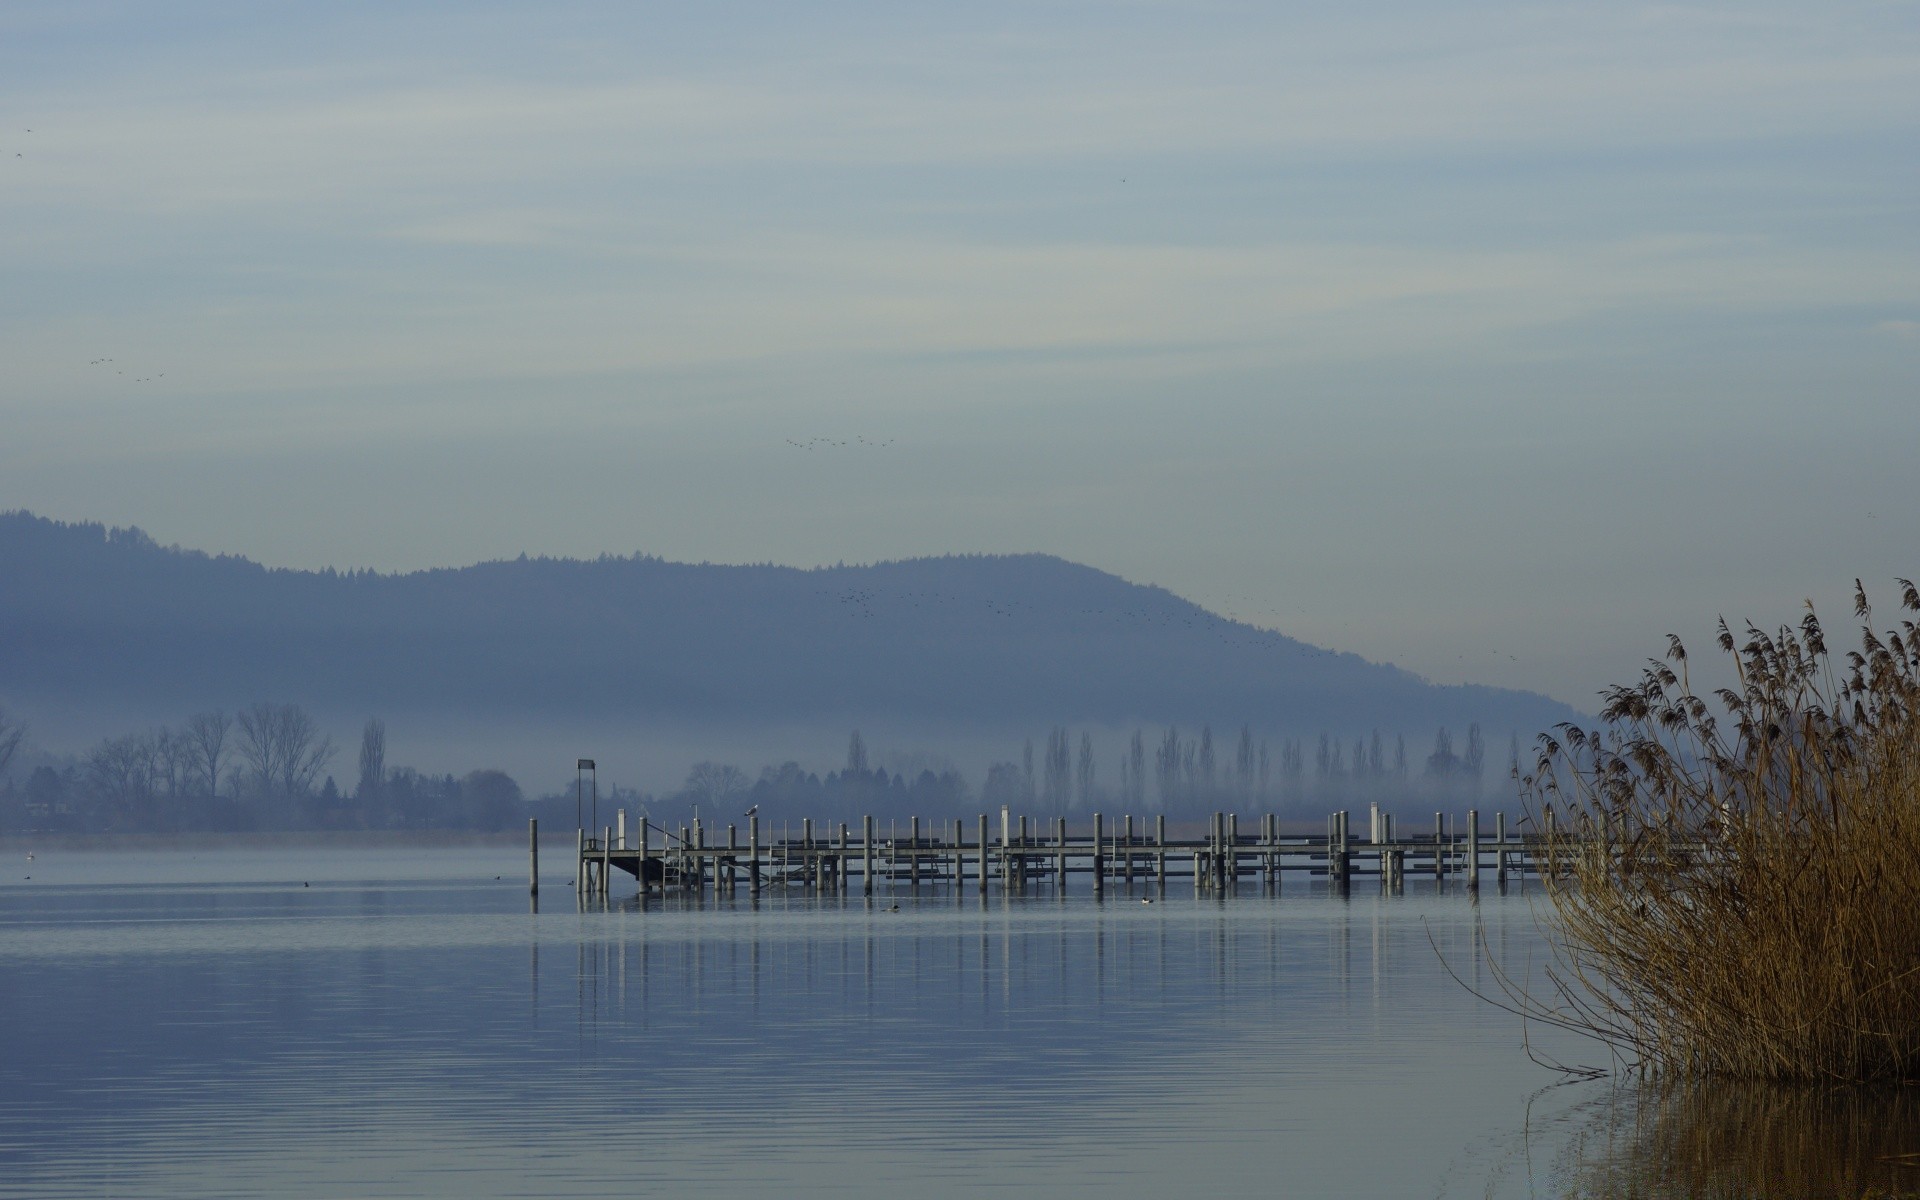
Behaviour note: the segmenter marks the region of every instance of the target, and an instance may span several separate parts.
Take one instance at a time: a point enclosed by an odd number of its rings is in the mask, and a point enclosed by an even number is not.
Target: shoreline
[[[90,833],[0,834],[0,852],[78,851],[111,852],[288,848],[296,849],[357,848],[526,847],[525,831],[496,833],[424,830],[356,830],[352,831],[263,831],[152,833]],[[541,845],[560,840],[542,836]]]

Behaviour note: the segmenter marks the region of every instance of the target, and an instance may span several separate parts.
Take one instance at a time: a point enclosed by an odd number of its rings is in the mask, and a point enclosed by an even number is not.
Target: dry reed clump
[[[1537,770],[1521,784],[1546,864],[1554,1000],[1527,1004],[1533,1014],[1604,1040],[1631,1068],[1652,1074],[1813,1081],[1920,1080],[1920,631],[1910,619],[1884,636],[1874,634],[1864,591],[1855,583],[1862,646],[1836,663],[1810,604],[1800,626],[1770,635],[1750,626],[1740,643],[1722,620],[1718,644],[1733,660],[1738,684],[1714,691],[1724,715],[1690,688],[1683,645],[1672,637],[1666,662],[1653,660],[1639,684],[1608,692],[1600,731],[1568,726],[1541,738]],[[1904,608],[1920,612],[1920,591],[1902,579]]]

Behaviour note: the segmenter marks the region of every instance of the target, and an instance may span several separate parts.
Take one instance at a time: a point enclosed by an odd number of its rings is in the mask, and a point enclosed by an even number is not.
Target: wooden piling
[[[1166,839],[1164,814],[1156,814],[1157,874],[1157,882],[1160,889],[1164,890],[1167,878],[1166,865]]]
[[[1472,890],[1478,890],[1479,855],[1478,816],[1477,809],[1470,809],[1467,816],[1466,859],[1467,885]]]
[[[980,894],[983,900],[986,898],[989,883],[988,846],[988,815],[983,813],[978,815],[978,882]]]
[[[862,841],[863,895],[869,897],[873,896],[875,868],[874,850],[875,830],[874,819],[870,813],[862,817],[863,836]]]
[[[1437,881],[1444,878],[1446,866],[1444,844],[1445,839],[1444,828],[1444,814],[1437,811],[1435,815],[1434,858],[1434,873]]]
[[[530,818],[529,823],[529,878],[530,894],[537,897],[539,890],[538,843],[538,818]]]
[[[760,836],[759,816],[756,811],[749,818],[749,859],[750,895],[759,896],[761,889]]]
[[[1103,834],[1103,819],[1101,813],[1095,811],[1092,815],[1093,829],[1093,889],[1096,896],[1102,894],[1104,889]]]
[[[1055,818],[1055,841],[1057,849],[1056,874],[1055,876],[1056,890],[1064,892],[1067,882],[1068,863],[1067,842],[1067,822],[1065,816]]]

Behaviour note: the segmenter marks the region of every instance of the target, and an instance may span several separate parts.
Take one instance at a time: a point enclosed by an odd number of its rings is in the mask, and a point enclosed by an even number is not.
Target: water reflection
[[[1560,1153],[1565,1198],[1576,1200],[1799,1200],[1920,1195],[1920,1088],[1805,1088],[1718,1081],[1706,1084],[1658,1086],[1613,1090],[1579,1107],[1569,1120],[1570,1134]]]
[[[717,1195],[934,1196],[1004,1190],[1086,1197],[1556,1195],[1551,1181],[1499,1175],[1463,1146],[1497,1146],[1541,1082],[1512,1019],[1478,1002],[1440,967],[1441,956],[1471,981],[1479,943],[1520,967],[1536,943],[1530,906],[1487,889],[1479,900],[1411,878],[1404,892],[1356,888],[1345,900],[1291,881],[1282,895],[1198,896],[1183,888],[980,896],[929,885],[874,898],[787,893],[581,904],[555,889],[533,910],[510,862],[463,877],[439,859],[411,878],[383,859],[230,862],[222,885],[192,884],[188,867],[154,863],[154,880],[128,886],[124,861],[82,870],[58,890],[0,890],[0,1028],[18,1032],[0,1059],[0,1195],[295,1196]],[[1599,1109],[1583,1108],[1560,1133],[1595,1149]],[[1560,1154],[1570,1180],[1587,1164],[1603,1158]]]

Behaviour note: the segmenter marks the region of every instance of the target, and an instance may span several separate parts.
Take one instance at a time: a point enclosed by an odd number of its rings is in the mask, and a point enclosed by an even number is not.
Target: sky
[[[1917,575],[1913,466],[1920,424],[1920,3],[1209,3],[259,5],[9,0],[0,29],[0,507],[144,528],[159,540],[286,565],[404,569],[534,553],[816,565],[957,552],[1046,551],[1175,591],[1239,618],[1447,681],[1534,688],[1585,708],[1677,634],[1704,643],[1715,613],[1776,625],[1811,597],[1840,625],[1857,575],[1892,609],[1895,576]]]

